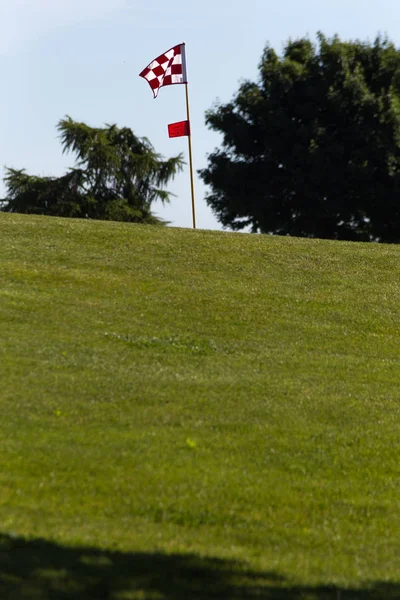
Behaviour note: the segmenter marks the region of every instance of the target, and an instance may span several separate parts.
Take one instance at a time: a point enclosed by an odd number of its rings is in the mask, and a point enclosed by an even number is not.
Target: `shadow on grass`
[[[77,548],[65,547],[42,540],[27,540],[0,534],[0,600],[134,600],[214,600],[218,599],[325,600],[392,600],[400,598],[400,585],[378,584],[367,590],[339,590],[327,587],[290,587],[284,579],[273,573],[259,573],[246,570],[242,564],[218,559],[204,558],[194,555],[167,555],[159,553],[122,553],[82,547]]]

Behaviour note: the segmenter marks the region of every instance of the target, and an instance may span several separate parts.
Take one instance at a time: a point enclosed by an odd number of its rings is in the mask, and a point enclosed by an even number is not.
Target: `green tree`
[[[243,82],[231,103],[217,105],[206,114],[206,122],[210,128],[222,134],[222,149],[215,150],[208,158],[208,166],[199,173],[211,190],[206,199],[222,225],[238,230],[249,226],[253,232],[336,239],[400,242],[400,53],[390,41],[378,37],[374,43],[343,42],[336,36],[330,40],[319,33],[317,45],[306,39],[288,42],[280,58],[271,47],[266,47],[259,65],[259,82]]]
[[[115,125],[108,125],[103,128],[93,128],[83,123],[74,122],[69,116],[59,122],[58,127],[64,152],[74,152],[77,158],[76,166],[60,177],[41,177],[29,175],[23,170],[7,168],[4,180],[7,188],[7,196],[1,208],[3,211],[110,220],[153,223],[161,222],[151,213],[152,203],[157,200],[168,202],[171,194],[163,188],[183,168],[183,159],[181,155],[165,160],[156,152],[150,142],[145,138],[137,138],[129,128],[119,128]]]

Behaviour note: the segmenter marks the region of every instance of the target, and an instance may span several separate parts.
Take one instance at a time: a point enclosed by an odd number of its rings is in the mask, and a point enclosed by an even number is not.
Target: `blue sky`
[[[136,135],[148,137],[158,151],[167,157],[182,152],[187,156],[187,138],[168,139],[167,124],[185,119],[185,96],[183,86],[173,86],[161,89],[158,98],[154,101],[149,85],[137,75],[156,56],[182,41],[186,42],[195,170],[206,166],[206,155],[219,145],[219,136],[205,128],[204,114],[217,100],[229,102],[242,79],[256,79],[259,60],[267,42],[280,52],[286,39],[308,35],[313,39],[318,30],[329,36],[337,33],[344,39],[373,40],[378,32],[386,33],[400,48],[400,4],[398,0],[338,0],[326,2],[319,0],[281,0],[275,3],[264,0],[203,0],[199,2],[176,0],[5,0],[0,1],[0,61],[3,87],[0,97],[1,118],[0,145],[1,165],[27,169],[30,174],[59,175],[73,164],[73,156],[62,155],[56,129],[57,121],[66,115],[94,126],[110,123],[131,127]],[[155,212],[176,226],[191,227],[190,181],[188,166],[168,188],[177,195],[168,207],[154,206]],[[197,226],[204,229],[221,229],[204,200],[206,189],[196,176]],[[5,187],[0,182],[0,197],[4,196]]]

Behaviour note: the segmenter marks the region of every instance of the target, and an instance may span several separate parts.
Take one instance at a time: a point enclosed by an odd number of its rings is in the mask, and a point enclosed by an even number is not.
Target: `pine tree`
[[[7,190],[7,196],[1,208],[2,211],[61,216],[148,223],[161,223],[151,212],[151,205],[157,200],[167,203],[172,195],[164,188],[184,166],[182,155],[165,160],[155,150],[147,138],[137,138],[130,128],[119,128],[115,125],[107,125],[103,128],[94,128],[66,117],[58,123],[63,152],[73,152],[76,156],[76,165],[61,177],[40,177],[27,174],[24,169],[20,170],[6,168],[5,182]]]

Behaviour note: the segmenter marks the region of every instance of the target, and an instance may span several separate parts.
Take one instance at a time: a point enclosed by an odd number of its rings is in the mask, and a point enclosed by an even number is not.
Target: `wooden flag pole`
[[[185,44],[184,42],[167,51],[149,64],[139,75],[149,83],[152,90],[154,98],[156,98],[160,87],[179,83],[185,83],[186,95],[187,122],[179,122],[168,125],[168,132],[170,137],[178,137],[187,135],[188,139],[190,171],[191,187],[192,206],[193,228],[196,229],[195,201],[194,188],[194,180],[192,150],[189,100]]]
[[[193,165],[192,154],[191,131],[190,114],[189,103],[188,84],[189,83],[185,82],[186,96],[187,120],[189,124],[188,140],[189,156],[190,169],[191,187],[192,209],[193,224],[193,228],[196,229],[195,201],[194,188],[194,182]]]

